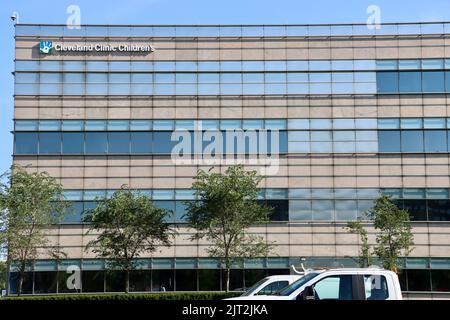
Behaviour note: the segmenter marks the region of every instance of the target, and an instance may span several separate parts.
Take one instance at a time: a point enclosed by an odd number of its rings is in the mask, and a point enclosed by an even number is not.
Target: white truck
[[[397,274],[391,271],[374,268],[346,268],[342,269],[313,270],[298,280],[274,295],[243,296],[229,299],[232,300],[402,300],[402,294]]]
[[[247,297],[259,295],[272,295],[278,292],[289,285],[298,280],[303,276],[301,275],[276,275],[272,276],[269,276],[260,280],[251,287],[240,296],[243,297]]]

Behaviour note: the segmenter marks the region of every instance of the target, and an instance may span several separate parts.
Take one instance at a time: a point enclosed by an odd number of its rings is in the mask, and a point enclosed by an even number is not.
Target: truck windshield
[[[298,280],[294,282],[290,285],[276,293],[276,295],[283,296],[288,296],[306,283],[320,274],[321,273],[311,272],[313,273],[309,273],[303,277]]]
[[[256,283],[245,292],[240,296],[248,296],[252,294],[259,286],[268,280],[268,278],[264,278],[262,279]]]

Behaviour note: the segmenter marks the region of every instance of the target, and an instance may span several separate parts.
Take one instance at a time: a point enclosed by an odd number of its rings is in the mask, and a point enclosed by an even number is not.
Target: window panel
[[[399,73],[397,72],[377,72],[377,91],[380,93],[397,93],[399,90]]]
[[[331,200],[313,200],[312,203],[313,220],[318,221],[330,221],[334,219],[334,202]]]
[[[152,138],[152,134],[149,132],[132,132],[131,135],[131,153],[151,153]]]
[[[378,132],[379,152],[399,152],[400,150],[400,132],[398,131],[380,131]]]
[[[152,149],[154,153],[170,154],[172,151],[172,147],[174,142],[171,141],[171,132],[154,132],[153,135],[153,145]]]
[[[39,154],[60,154],[61,152],[61,133],[57,132],[46,133],[42,132],[40,133],[39,134]]]
[[[63,148],[63,154],[83,154],[84,152],[84,133],[68,133],[66,132],[62,134]]]
[[[423,92],[445,92],[445,77],[444,72],[434,71],[428,72],[428,71],[422,73],[422,82]]]
[[[336,220],[348,221],[352,220],[356,220],[357,216],[357,204],[356,200],[336,200],[335,202],[336,216]]]
[[[109,132],[108,135],[108,153],[117,153],[128,154],[130,151],[130,133],[128,132]]]
[[[425,133],[425,152],[447,152],[447,132],[443,130],[426,130]]]
[[[400,72],[399,75],[399,90],[400,92],[409,93],[414,93],[421,92],[422,90],[422,83],[421,72]]]
[[[86,150],[86,154],[103,154],[107,153],[108,146],[107,139],[107,133],[105,132],[88,132],[84,135],[86,136],[85,146]]]
[[[410,130],[406,131],[402,131],[401,134],[401,151],[404,152],[422,152],[424,151],[423,140],[423,131],[419,130]]]
[[[38,154],[38,134],[36,133],[15,133],[15,153],[18,154]]]

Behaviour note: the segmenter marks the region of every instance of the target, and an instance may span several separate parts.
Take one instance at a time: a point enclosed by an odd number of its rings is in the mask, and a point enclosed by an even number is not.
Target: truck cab
[[[347,269],[313,270],[298,280],[287,287],[281,290],[275,295],[262,295],[250,297],[239,297],[233,299],[237,300],[298,300],[302,301],[311,300],[402,300],[402,294],[397,274],[391,271],[373,268],[350,268]]]

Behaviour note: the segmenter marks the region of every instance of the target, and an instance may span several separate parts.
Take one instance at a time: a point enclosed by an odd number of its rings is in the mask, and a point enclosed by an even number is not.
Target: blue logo
[[[48,54],[52,53],[53,49],[53,45],[52,41],[40,41],[40,53],[43,54]]]

